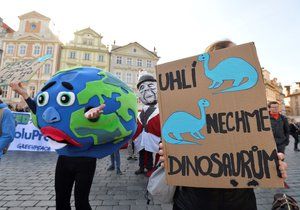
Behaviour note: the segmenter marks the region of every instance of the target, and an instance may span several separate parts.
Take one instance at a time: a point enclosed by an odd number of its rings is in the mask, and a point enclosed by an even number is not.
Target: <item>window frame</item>
[[[21,56],[25,56],[26,54],[27,49],[27,45],[21,44],[20,46],[19,44],[19,48],[18,55]],[[23,49],[24,47],[24,53],[21,53],[21,49]],[[23,51],[22,50],[22,52],[23,52]]]
[[[14,51],[15,45],[11,44],[8,44],[7,47],[6,54],[13,55],[14,53]],[[10,47],[12,48],[11,51],[12,50],[10,53]]]

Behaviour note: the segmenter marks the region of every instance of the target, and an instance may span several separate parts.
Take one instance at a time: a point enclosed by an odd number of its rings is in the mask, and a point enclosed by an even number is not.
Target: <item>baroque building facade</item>
[[[1,64],[1,60],[3,52],[3,40],[7,35],[8,34],[13,33],[14,31],[13,29],[3,22],[3,20],[0,16],[0,66]]]
[[[144,47],[137,42],[133,42],[123,46],[112,45],[111,53],[110,58],[110,72],[126,83],[130,87],[137,92],[136,86],[139,76],[139,71],[146,71],[156,77],[155,72],[155,67],[159,58],[157,55],[157,53],[149,50]]]
[[[288,115],[296,119],[297,119],[298,122],[300,122],[300,82],[296,82],[295,84],[285,86],[285,88],[286,98],[285,98],[288,109],[287,115]]]
[[[147,49],[143,46],[137,42],[133,42],[123,46],[119,46],[113,45],[110,54],[110,72],[116,76],[134,90],[135,93],[138,94],[137,87],[136,87],[139,77],[139,72],[146,71],[156,77],[155,71],[155,67],[159,59],[155,51],[151,51]],[[138,103],[138,108],[141,109],[142,104],[137,97]]]
[[[280,82],[275,78],[271,79],[271,75],[269,71],[263,68],[262,69],[262,70],[264,81],[266,92],[267,103],[268,102],[272,101],[276,101],[279,103],[280,109],[283,114],[286,114],[285,102],[284,101],[285,96],[283,92],[283,88]]]
[[[7,35],[3,40],[3,54],[1,62],[1,68],[8,63],[23,60],[27,60],[36,59],[44,55],[51,54],[52,58],[48,59],[37,71],[27,84],[27,89],[31,97],[34,97],[37,92],[43,85],[43,84],[53,76],[57,70],[59,65],[61,43],[56,35],[54,35],[49,26],[51,19],[35,11],[33,11],[19,16],[19,29],[15,32]],[[3,92],[2,99],[9,103],[20,103],[21,99],[19,95],[12,91],[8,85],[2,86]],[[23,106],[26,104],[22,101]]]
[[[60,64],[60,69],[65,69],[76,66],[91,66],[100,68],[108,71],[109,67],[109,54],[108,47],[102,43],[102,36],[90,28],[85,28],[85,29],[78,31],[74,33],[74,40],[73,40],[62,47],[61,57]]]

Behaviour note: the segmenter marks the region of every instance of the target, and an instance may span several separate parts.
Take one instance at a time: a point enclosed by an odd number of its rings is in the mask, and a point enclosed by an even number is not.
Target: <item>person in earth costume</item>
[[[20,94],[26,101],[31,110],[33,123],[40,129],[43,134],[51,139],[51,146],[55,148],[59,156],[56,167],[55,177],[56,209],[61,210],[71,210],[70,203],[72,188],[75,182],[74,194],[75,200],[75,206],[77,210],[86,210],[91,209],[89,202],[89,194],[96,166],[96,159],[104,157],[111,154],[117,150],[129,140],[134,134],[136,129],[137,104],[135,95],[127,85],[109,73],[100,69],[88,67],[76,67],[71,69],[59,71],[48,81],[34,99],[30,98],[25,90],[20,83],[15,82],[10,84],[13,90]]]
[[[139,98],[144,105],[138,117],[137,124],[138,125],[137,130],[133,138],[134,140],[136,150],[139,152],[139,169],[134,174],[144,174],[145,172],[144,170],[146,167],[147,171],[146,176],[150,177],[153,167],[153,153],[158,153],[159,149],[159,143],[161,140],[161,132],[159,115],[159,111],[157,101],[157,84],[156,80],[153,76],[148,73],[141,72],[142,74],[139,79],[137,86],[139,93]],[[159,160],[159,154],[156,157],[155,164]]]

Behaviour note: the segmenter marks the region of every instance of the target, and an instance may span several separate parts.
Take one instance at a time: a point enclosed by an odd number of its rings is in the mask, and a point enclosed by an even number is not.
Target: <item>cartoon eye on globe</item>
[[[75,100],[75,94],[72,92],[67,92],[63,91],[59,93],[58,94],[56,99],[58,104],[62,106],[69,106],[73,105],[73,104]]]
[[[41,107],[46,105],[47,104],[49,99],[49,95],[48,92],[43,92],[39,94],[38,93],[37,100],[37,105]]]

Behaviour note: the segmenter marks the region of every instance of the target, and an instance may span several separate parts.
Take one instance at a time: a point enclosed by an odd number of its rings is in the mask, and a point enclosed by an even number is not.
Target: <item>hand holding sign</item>
[[[45,61],[49,59],[53,56],[49,54],[41,57],[37,59],[28,60],[24,60],[11,63],[8,64],[1,69],[0,70],[0,85],[6,85],[12,82],[28,81],[45,62]]]
[[[11,82],[9,85],[12,89],[14,91],[21,95],[24,99],[26,99],[30,96],[27,93],[26,89],[24,88],[22,83],[18,82]]]

